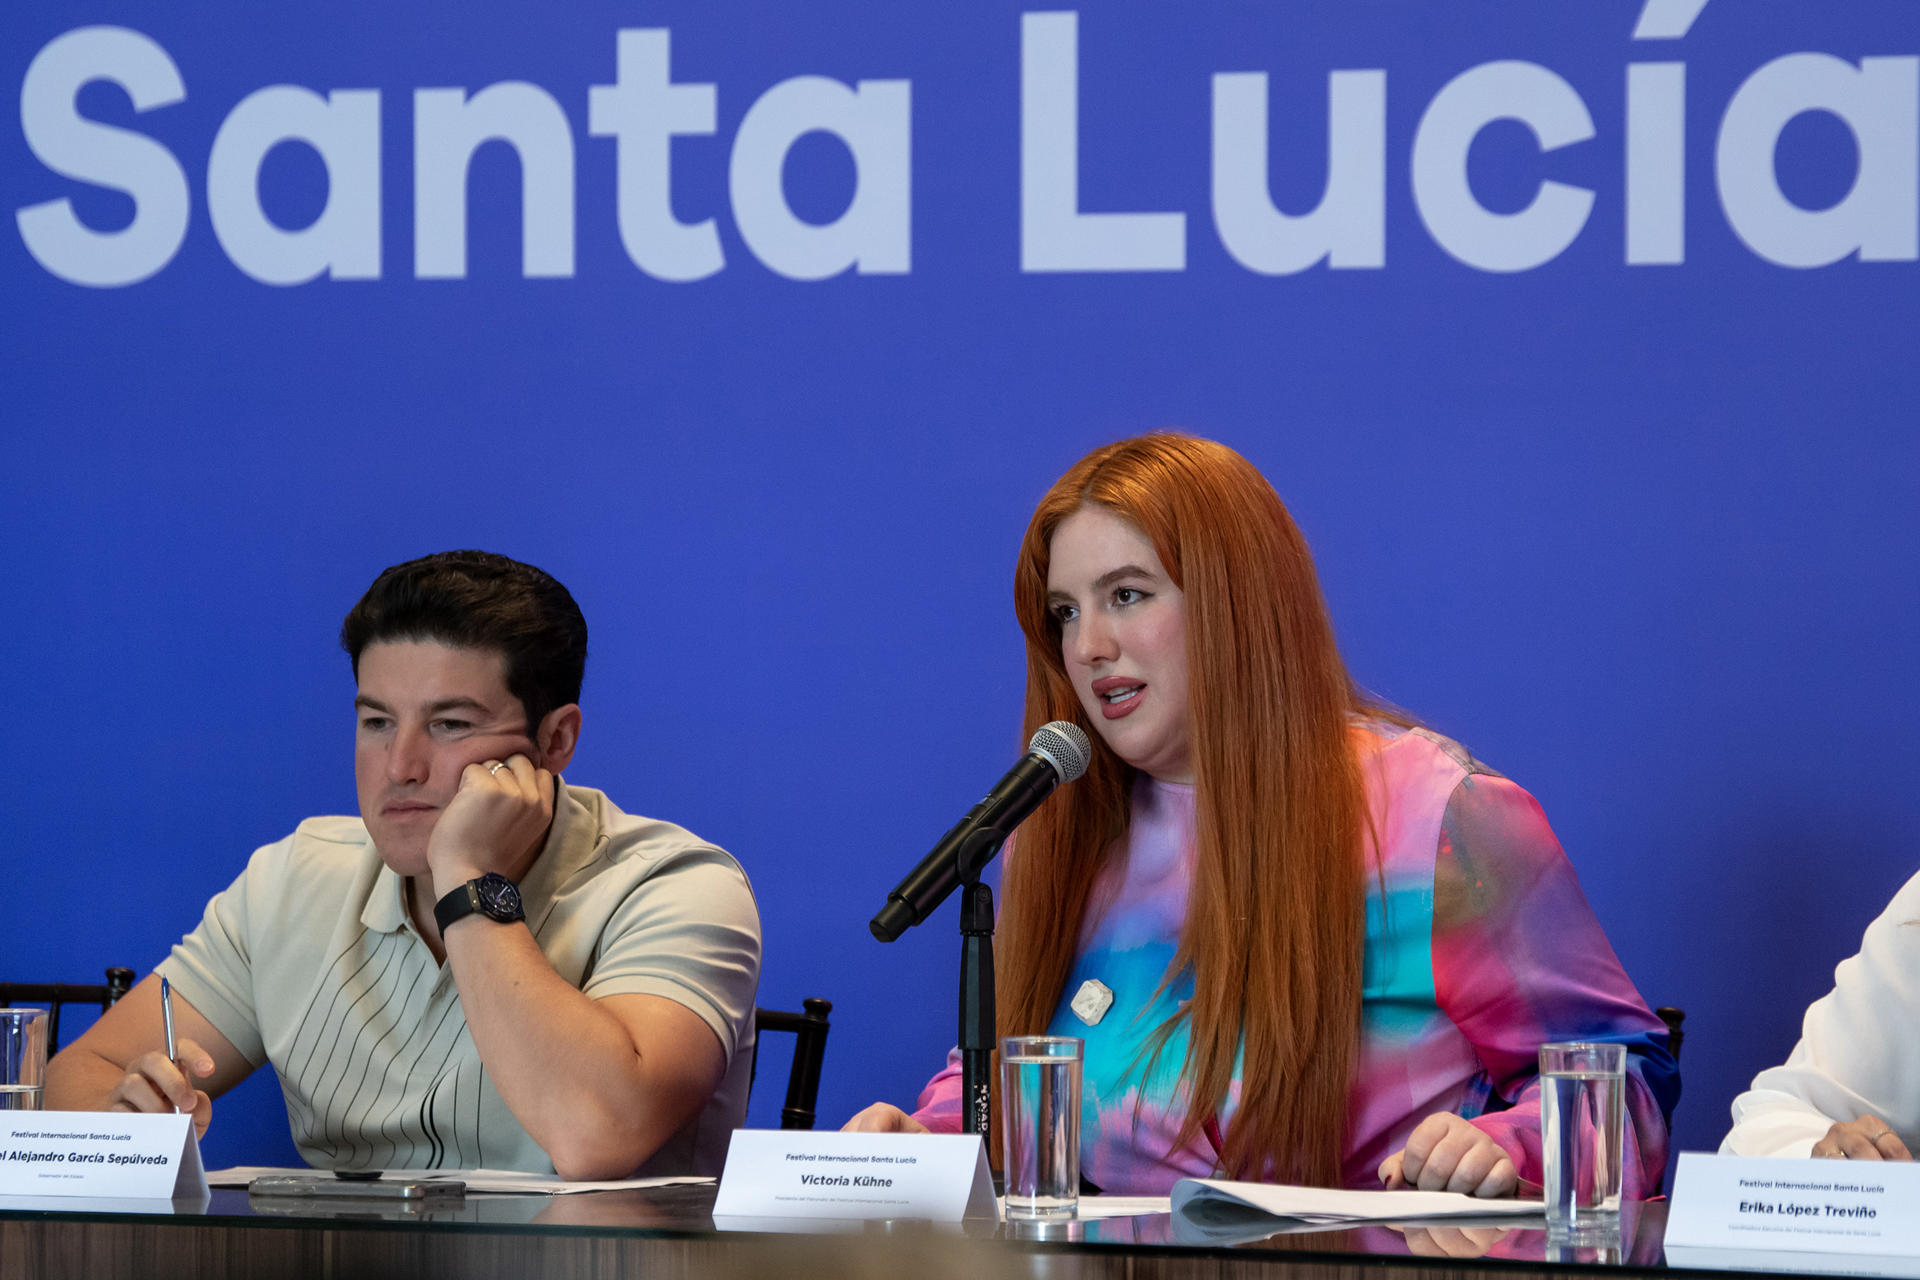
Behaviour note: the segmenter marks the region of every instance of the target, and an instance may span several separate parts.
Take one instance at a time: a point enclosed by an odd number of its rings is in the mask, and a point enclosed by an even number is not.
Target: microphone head
[[[1028,752],[1041,756],[1052,766],[1062,784],[1074,781],[1084,774],[1091,760],[1091,747],[1086,733],[1075,723],[1056,720],[1046,724],[1036,731],[1029,743]]]

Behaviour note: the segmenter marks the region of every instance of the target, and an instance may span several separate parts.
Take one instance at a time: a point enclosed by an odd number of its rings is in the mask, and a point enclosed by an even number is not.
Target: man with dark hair
[[[549,1167],[568,1179],[605,1179],[643,1172],[717,1172],[747,1102],[760,949],[759,922],[749,886],[733,858],[675,825],[621,813],[602,793],[560,782],[579,738],[587,627],[570,593],[545,572],[494,554],[452,551],[386,569],[348,615],[340,635],[357,677],[355,766],[360,818],[311,818],[286,839],[262,849],[161,966],[49,1066],[49,1107],[191,1112],[204,1132],[214,1099],[268,1061],[280,1076],[297,1147],[313,1165],[338,1168]],[[159,976],[172,982],[178,1058],[168,1060],[161,1037]]]
[[[507,690],[524,706],[527,726],[537,726],[551,710],[579,700],[587,653],[587,627],[575,601],[563,585],[539,569],[499,555],[476,551],[455,551],[421,558],[385,569],[346,617],[340,636],[357,678],[362,651],[372,642],[384,640],[433,640],[457,648],[496,650],[505,658]]]

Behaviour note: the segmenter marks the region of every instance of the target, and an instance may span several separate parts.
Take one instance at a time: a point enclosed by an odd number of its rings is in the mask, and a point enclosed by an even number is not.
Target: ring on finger
[[[487,770],[489,776],[492,776],[502,769],[507,767],[506,762],[502,761],[493,763]]]

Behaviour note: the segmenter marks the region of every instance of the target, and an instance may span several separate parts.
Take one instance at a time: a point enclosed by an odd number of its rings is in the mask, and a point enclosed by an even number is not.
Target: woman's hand
[[[887,1133],[926,1133],[931,1132],[895,1106],[885,1103],[875,1103],[853,1116],[843,1127],[844,1132]]]
[[[1512,1161],[1491,1137],[1460,1116],[1450,1113],[1438,1113],[1428,1116],[1412,1131],[1404,1148],[1390,1156],[1380,1165],[1379,1178],[1387,1189],[1449,1190],[1486,1198],[1512,1196],[1519,1181]]]
[[[1905,1144],[1889,1125],[1878,1117],[1868,1114],[1854,1120],[1834,1124],[1823,1138],[1813,1146],[1811,1153],[1814,1157],[1888,1161],[1906,1161],[1914,1159]]]

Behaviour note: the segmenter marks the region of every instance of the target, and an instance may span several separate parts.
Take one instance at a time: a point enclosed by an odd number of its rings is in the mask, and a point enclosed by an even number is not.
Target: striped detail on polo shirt
[[[295,1142],[328,1165],[351,1168],[480,1167],[486,1163],[482,1142],[483,1069],[465,1023],[450,968],[437,964],[426,945],[408,929],[382,932],[362,929],[317,978],[291,1048],[278,1065]]]

